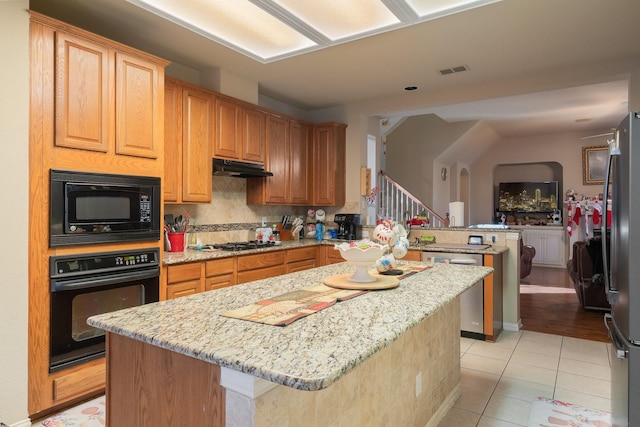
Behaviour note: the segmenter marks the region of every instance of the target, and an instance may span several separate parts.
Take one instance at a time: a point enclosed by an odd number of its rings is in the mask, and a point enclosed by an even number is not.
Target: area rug
[[[101,427],[106,425],[105,408],[105,396],[101,396],[48,418],[41,422],[41,424],[34,424],[37,426],[41,425],[45,427]]]
[[[581,406],[556,400],[539,397],[532,404],[528,427],[554,427],[559,426],[582,427],[611,427],[610,413],[605,411],[589,409]]]

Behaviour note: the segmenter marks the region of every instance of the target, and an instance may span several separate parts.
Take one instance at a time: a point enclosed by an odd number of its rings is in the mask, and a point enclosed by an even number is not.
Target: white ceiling
[[[632,69],[640,72],[640,0],[508,0],[266,64],[255,60],[122,0],[31,0],[29,8],[197,70],[221,68],[242,78],[258,83],[260,93],[306,110],[313,111],[350,104],[362,104],[370,114],[387,118],[435,112],[447,121],[484,120],[497,132],[505,137],[575,131],[587,133],[614,127],[627,112],[627,80]],[[438,70],[466,65],[469,71],[441,76]],[[418,86],[418,91],[403,91],[405,86]]]

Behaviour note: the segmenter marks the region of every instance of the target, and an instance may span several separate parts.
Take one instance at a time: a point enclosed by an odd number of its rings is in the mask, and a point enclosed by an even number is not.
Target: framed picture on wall
[[[607,158],[608,154],[608,146],[593,146],[591,147],[582,147],[583,169],[583,185],[603,185]]]

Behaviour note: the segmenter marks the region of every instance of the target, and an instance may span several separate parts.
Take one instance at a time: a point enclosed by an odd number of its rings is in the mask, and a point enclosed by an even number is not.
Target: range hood
[[[273,176],[273,173],[264,170],[263,165],[229,160],[223,159],[213,158],[213,176],[228,176],[241,178],[264,177]]]

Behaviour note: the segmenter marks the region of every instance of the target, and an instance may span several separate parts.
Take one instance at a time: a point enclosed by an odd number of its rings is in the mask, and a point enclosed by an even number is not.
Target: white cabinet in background
[[[566,267],[565,252],[565,234],[562,227],[556,227],[550,228],[542,227],[534,229],[528,228],[523,228],[522,237],[525,245],[532,245],[536,250],[536,254],[533,260],[534,265],[561,267]]]

